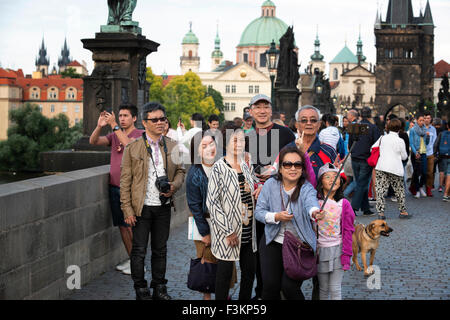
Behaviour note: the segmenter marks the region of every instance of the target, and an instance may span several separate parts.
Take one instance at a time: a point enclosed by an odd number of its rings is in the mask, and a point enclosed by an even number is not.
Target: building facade
[[[71,126],[82,121],[83,115],[83,79],[63,78],[59,75],[54,75],[42,76],[35,78],[29,75],[25,76],[20,68],[18,71],[0,68],[0,140],[7,140],[7,131],[10,125],[9,117],[11,110],[19,107],[28,102],[37,105],[44,116],[51,118],[56,116],[61,113],[65,114],[68,118]]]

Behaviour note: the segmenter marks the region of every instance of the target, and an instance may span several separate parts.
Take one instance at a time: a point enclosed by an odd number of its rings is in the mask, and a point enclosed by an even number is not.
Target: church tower
[[[63,49],[62,47],[61,54],[58,60],[59,72],[65,71],[67,66],[72,60],[70,56],[70,52],[68,48],[66,39],[65,38]]]
[[[218,26],[215,40],[215,49],[212,53],[211,58],[212,58],[211,71],[215,70],[222,62],[223,58],[223,54],[221,50],[220,49],[220,40],[218,32]]]
[[[49,57],[47,56],[47,52],[44,41],[44,37],[42,40],[41,48],[40,48],[38,56],[35,61],[36,69],[36,71],[41,72],[43,76],[47,76],[50,63]]]
[[[198,38],[196,36],[192,31],[192,21],[190,24],[190,29],[183,39],[182,44],[182,55],[180,59],[181,73],[184,74],[190,71],[195,72],[199,72],[200,61],[200,57],[198,56],[199,42]]]
[[[379,114],[384,114],[396,106],[402,106],[408,110],[412,110],[421,99],[433,101],[433,78],[434,56],[434,25],[429,1],[427,1],[425,13],[417,17],[413,15],[412,0],[390,0],[385,21],[377,16],[374,30],[376,39],[377,60],[376,67],[376,96],[375,103]]]
[[[318,34],[318,29],[317,27],[316,38],[316,39],[314,43],[315,48],[315,52],[314,53],[311,57],[310,66],[311,73],[314,74],[316,69],[320,70],[318,71],[320,72],[324,72],[325,74],[325,64],[324,57],[320,52],[320,42]]]

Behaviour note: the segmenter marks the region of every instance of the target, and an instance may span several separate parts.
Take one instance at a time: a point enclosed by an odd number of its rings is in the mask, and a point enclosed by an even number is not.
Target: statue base
[[[121,22],[120,25],[102,25],[101,28],[101,33],[131,33],[137,35],[141,35],[143,30],[139,27],[139,23],[134,21],[127,21],[125,22]]]
[[[289,89],[275,88],[275,105],[278,112],[285,112],[286,117],[287,121],[294,118],[296,113],[298,109],[298,104],[300,93],[298,89]]]

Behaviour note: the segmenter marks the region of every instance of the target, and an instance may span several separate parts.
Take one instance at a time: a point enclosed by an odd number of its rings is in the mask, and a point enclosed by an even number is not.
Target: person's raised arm
[[[89,139],[89,143],[93,145],[97,145],[108,146],[110,145],[110,142],[106,136],[100,136],[101,129],[107,125],[106,118],[106,113],[104,110],[102,113],[101,111],[96,127],[92,133]]]

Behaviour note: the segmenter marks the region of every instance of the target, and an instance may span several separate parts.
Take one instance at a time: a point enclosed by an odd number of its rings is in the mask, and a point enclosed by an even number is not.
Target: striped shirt
[[[243,226],[241,238],[241,243],[243,244],[247,243],[251,243],[252,239],[252,233],[253,211],[253,205],[251,191],[245,190],[245,185],[248,184],[245,180],[243,173],[238,173],[240,191],[241,193],[241,207]]]

